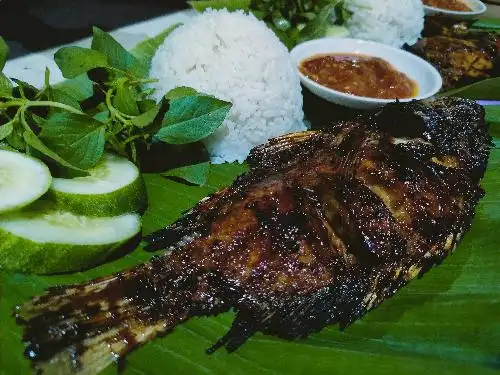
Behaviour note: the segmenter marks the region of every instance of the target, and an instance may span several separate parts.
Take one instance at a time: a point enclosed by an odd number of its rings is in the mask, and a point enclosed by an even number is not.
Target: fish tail
[[[24,340],[27,345],[25,355],[33,361],[34,368],[39,373],[56,374],[96,374],[112,363],[120,363],[122,358],[132,350],[160,335],[164,334],[197,312],[195,300],[198,276],[170,268],[166,261],[166,257],[160,257],[148,263],[126,272],[95,280],[85,284],[52,288],[45,293],[16,308],[15,315],[19,323],[25,326]]]

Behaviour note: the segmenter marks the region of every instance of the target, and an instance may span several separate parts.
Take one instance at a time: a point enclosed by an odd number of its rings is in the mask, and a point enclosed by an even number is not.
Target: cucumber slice
[[[143,212],[147,206],[147,197],[144,182],[137,167],[127,159],[113,155],[107,154],[97,166],[87,172],[91,175],[84,177],[78,177],[70,179],[54,178],[50,190],[49,197],[56,203],[56,208],[79,215],[98,217],[109,217],[131,212]]]
[[[102,262],[121,245],[125,243],[140,232],[141,220],[139,214],[128,214],[120,216],[107,218],[93,218],[74,215],[66,212],[41,210],[41,212],[20,212],[0,216],[0,269],[19,272],[46,274],[50,273],[71,272],[85,269]]]
[[[51,184],[52,178],[48,167],[41,161],[18,152],[4,150],[0,150],[0,214],[9,211],[21,208],[28,205],[36,200],[46,193]]]

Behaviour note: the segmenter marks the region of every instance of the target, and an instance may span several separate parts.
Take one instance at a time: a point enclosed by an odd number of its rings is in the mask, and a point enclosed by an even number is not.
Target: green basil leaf
[[[198,1],[188,1],[188,4],[194,9],[199,12],[202,12],[209,8],[216,9],[221,9],[226,8],[230,11],[233,11],[241,9],[245,10],[249,10],[252,3],[252,0],[200,0]]]
[[[136,127],[143,128],[148,126],[152,124],[159,112],[160,108],[159,106],[156,106],[146,112],[142,113],[142,114],[131,119],[131,121]]]
[[[188,96],[192,96],[199,95],[199,92],[192,88],[183,86],[179,86],[169,91],[165,96],[167,99],[172,100]]]
[[[110,35],[97,27],[93,27],[93,37],[91,46],[92,50],[100,52],[106,56],[109,63],[112,67],[135,74],[142,77],[144,72],[140,65],[139,61],[119,43]]]
[[[152,59],[156,52],[158,48],[170,34],[174,30],[182,24],[175,24],[154,37],[145,40],[136,45],[131,51],[131,52],[136,58],[139,62],[139,66],[137,72],[139,76],[144,77],[148,75]]]
[[[23,98],[33,100],[38,96],[39,91],[37,88],[26,82],[15,78],[10,79],[18,85],[13,90],[13,92],[14,96]]]
[[[300,41],[302,41],[324,37],[328,28],[329,24],[329,20],[331,12],[333,12],[338,1],[324,6],[314,19],[307,24],[300,32]]]
[[[478,100],[500,100],[500,77],[496,77],[498,78],[493,78],[482,80],[473,84],[443,92],[438,95],[440,97],[444,97],[453,96],[457,97],[473,99]]]
[[[64,92],[78,101],[83,101],[89,98],[93,95],[93,84],[85,73],[84,73],[71,79],[67,79],[62,82],[55,85],[53,87],[60,90]]]
[[[8,96],[12,95],[12,90],[13,86],[11,82],[4,74],[0,72],[0,96],[3,95]]]
[[[141,100],[137,102],[139,109],[141,113],[144,113],[149,111],[157,106],[157,104],[154,100],[150,99],[144,99],[146,100]]]
[[[12,133],[13,129],[13,123],[11,122],[9,122],[3,125],[0,125],[0,141],[3,140],[8,137]]]
[[[83,73],[85,73],[94,68],[101,67],[107,67],[108,63],[106,55],[96,50],[74,46],[64,47],[56,52],[54,56],[55,61],[65,78],[73,78],[78,76]]]
[[[210,165],[208,162],[176,168],[161,174],[166,177],[175,177],[183,180],[191,184],[198,185],[202,186],[206,184],[209,175]]]
[[[107,121],[108,121],[110,114],[109,110],[105,109],[107,110],[104,110],[95,114],[93,117],[95,119],[100,122],[104,123]]]
[[[23,135],[24,140],[28,145],[42,154],[47,157],[51,159],[61,165],[68,168],[78,170],[82,170],[68,162],[64,159],[57,153],[52,150],[41,140],[34,133],[30,131],[25,131]]]
[[[124,114],[136,116],[140,114],[137,102],[137,93],[135,89],[130,86],[125,84],[122,84],[118,86],[116,93],[113,98],[113,103],[114,107]]]
[[[0,36],[0,71],[2,71],[4,67],[8,57],[9,52],[9,48],[7,44],[4,39]]]
[[[70,106],[76,109],[81,110],[80,104],[79,103],[76,99],[65,91],[61,89],[54,88],[50,88],[49,93],[51,100],[57,102]],[[57,111],[57,108],[53,108],[56,109]]]
[[[173,100],[170,104],[170,107],[163,121],[163,126],[154,137],[164,142],[172,144],[184,144],[196,142],[207,137],[215,131],[223,122],[231,107],[231,103],[227,102],[208,96],[189,96]]]
[[[55,114],[48,119],[39,136],[47,146],[67,161],[78,168],[86,170],[96,165],[103,155],[105,143],[105,124],[89,116],[65,112]]]
[[[13,122],[13,130],[6,138],[7,143],[13,148],[19,151],[25,151],[26,149],[26,142],[23,137],[23,133],[24,131],[22,126],[19,121],[18,117],[16,117]]]

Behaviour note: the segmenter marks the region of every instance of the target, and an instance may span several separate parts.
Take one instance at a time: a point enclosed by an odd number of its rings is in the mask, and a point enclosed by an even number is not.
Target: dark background
[[[183,9],[188,7],[185,0],[28,0],[0,0],[0,34],[7,42],[11,50],[8,58],[13,58],[84,38],[91,34],[91,26],[96,25],[107,31]]]

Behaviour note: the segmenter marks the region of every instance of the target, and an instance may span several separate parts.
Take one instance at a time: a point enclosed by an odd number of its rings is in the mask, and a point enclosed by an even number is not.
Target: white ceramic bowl
[[[424,5],[425,13],[427,15],[441,15],[457,19],[465,19],[476,18],[487,11],[487,7],[482,1],[478,0],[461,0],[469,5],[472,10],[467,12],[453,11],[435,7],[432,7]]]
[[[408,52],[382,44],[363,40],[346,38],[324,38],[308,41],[297,45],[290,53],[292,61],[296,67],[303,85],[315,94],[331,102],[356,109],[373,109],[397,100],[393,99],[380,99],[353,95],[334,90],[319,84],[301,73],[299,68],[302,61],[319,54],[336,54],[340,53],[359,54],[381,58],[393,65],[397,69],[418,83],[418,94],[415,98],[399,99],[400,103],[418,99],[424,99],[434,96],[440,89],[442,85],[442,79],[439,72],[430,64],[424,60]]]

